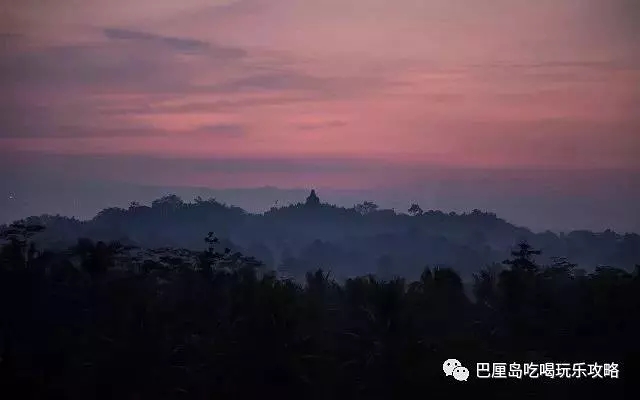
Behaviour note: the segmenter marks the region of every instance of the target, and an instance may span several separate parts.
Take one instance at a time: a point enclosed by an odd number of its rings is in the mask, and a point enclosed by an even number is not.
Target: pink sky
[[[258,0],[60,0],[53,3],[39,0],[2,1],[7,12],[2,15],[1,83],[12,94],[0,100],[0,152],[37,152],[69,155],[148,156],[188,159],[236,158],[243,159],[366,159],[417,168],[428,165],[481,168],[640,169],[640,55],[638,51],[640,8],[634,0]],[[271,186],[310,181],[337,186],[393,183],[393,178],[375,179],[356,174],[285,171],[268,175]],[[201,174],[179,178],[184,182],[207,184]],[[236,185],[254,184],[254,178]]]

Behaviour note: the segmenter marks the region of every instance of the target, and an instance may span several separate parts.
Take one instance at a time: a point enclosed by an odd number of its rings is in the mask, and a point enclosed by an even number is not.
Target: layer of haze
[[[108,190],[119,191],[117,202],[138,192],[126,190],[137,185],[225,188],[243,187],[324,188],[336,201],[355,202],[358,194],[402,210],[411,200],[447,210],[482,208],[535,228],[640,230],[638,182],[640,145],[640,2],[636,0],[321,0],[20,0],[0,0],[0,88],[0,161],[4,217],[59,210],[78,215],[103,207],[116,198],[103,195]],[[90,207],[69,211],[69,197]],[[268,208],[271,197],[252,201]]]

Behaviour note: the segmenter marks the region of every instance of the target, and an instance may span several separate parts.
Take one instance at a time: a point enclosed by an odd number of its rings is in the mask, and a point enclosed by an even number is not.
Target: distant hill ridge
[[[517,242],[525,240],[543,251],[541,261],[550,263],[554,257],[564,257],[586,268],[604,265],[631,268],[640,261],[640,236],[636,234],[618,234],[609,230],[604,232],[576,231],[567,234],[537,233],[510,223],[492,213],[476,210],[466,213],[445,213],[433,210],[423,211],[418,204],[408,205],[406,213],[382,208],[367,201],[348,208],[323,203],[313,190],[305,202],[272,208],[264,213],[253,214],[237,207],[198,197],[193,202],[186,202],[176,195],[164,196],[145,206],[134,202],[127,208],[106,208],[90,220],[82,221],[73,218],[46,215],[26,218],[26,222],[43,224],[48,228],[37,237],[39,246],[58,248],[69,246],[82,237],[108,241],[115,240],[147,248],[168,247],[199,249],[204,247],[203,238],[207,232],[213,231],[235,248],[261,259],[273,267],[297,271],[320,267],[333,269],[347,276],[370,272],[373,267],[397,275],[413,276],[426,265],[452,266],[463,272],[476,270],[484,265],[502,262]]]

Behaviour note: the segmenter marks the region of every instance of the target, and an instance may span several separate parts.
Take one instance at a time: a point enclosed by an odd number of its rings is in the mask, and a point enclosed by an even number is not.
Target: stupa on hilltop
[[[316,194],[315,190],[311,190],[311,192],[309,196],[307,198],[305,204],[305,206],[319,206],[320,204],[320,200],[318,196]]]

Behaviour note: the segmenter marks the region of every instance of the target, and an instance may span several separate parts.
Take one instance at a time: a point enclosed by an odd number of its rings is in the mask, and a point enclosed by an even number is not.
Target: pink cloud
[[[344,157],[386,160],[413,166],[430,165],[484,167],[591,168],[620,167],[638,169],[640,121],[635,115],[640,104],[640,67],[633,26],[615,24],[621,16],[618,2],[543,0],[535,2],[496,0],[484,2],[482,8],[470,0],[397,1],[367,0],[280,1],[244,0],[222,4],[196,0],[183,3],[135,1],[123,4],[98,0],[81,4],[64,0],[58,9],[22,5],[12,11],[10,28],[23,36],[8,37],[1,55],[2,82],[16,95],[0,104],[0,146],[6,150],[64,154],[147,155],[196,159],[204,157]],[[305,176],[324,183],[357,182],[356,177],[324,172]],[[292,181],[281,174],[256,171],[252,182],[264,179],[273,184]]]

